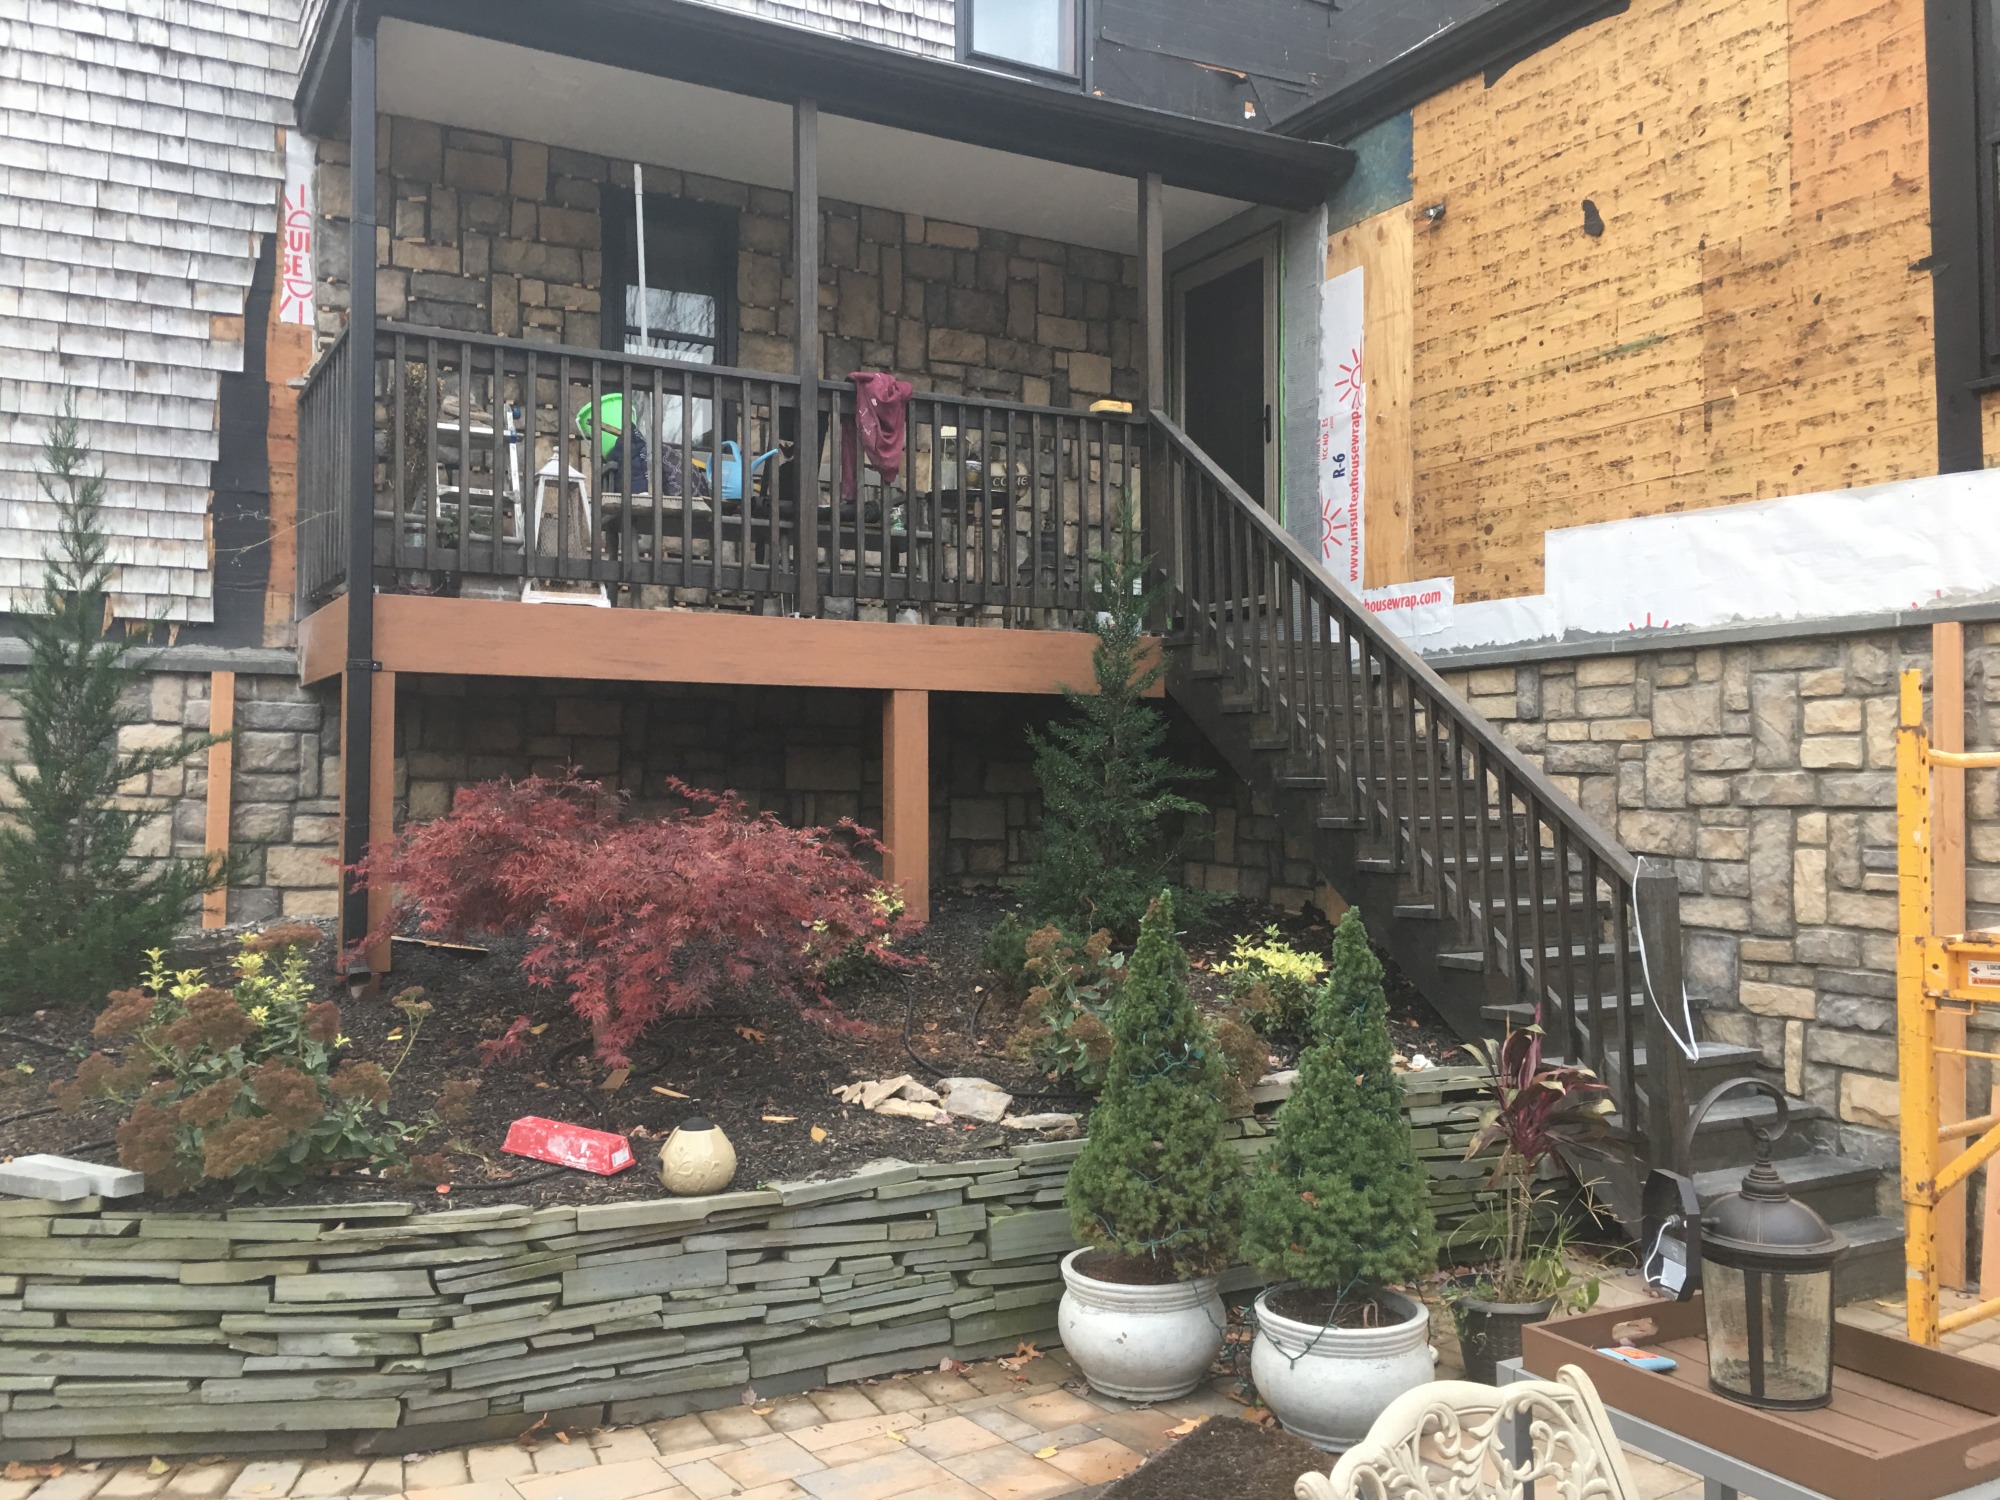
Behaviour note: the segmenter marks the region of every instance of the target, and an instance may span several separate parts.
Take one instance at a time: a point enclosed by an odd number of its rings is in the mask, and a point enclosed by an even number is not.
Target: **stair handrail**
[[[1482,716],[1168,417],[1155,409],[1148,420],[1155,447],[1142,500],[1145,546],[1164,578],[1169,623],[1224,668],[1295,756],[1309,763],[1351,818],[1388,840],[1391,870],[1408,869],[1439,915],[1479,935],[1481,953],[1607,1083],[1642,1159],[1686,1170],[1681,1125],[1687,1118],[1687,1057],[1663,1010],[1683,1001],[1678,876],[1637,857]],[[1477,789],[1478,882],[1469,878],[1463,787]],[[1488,835],[1498,813],[1505,904],[1496,925]],[[1559,876],[1553,948],[1544,928],[1543,862],[1551,855]],[[1409,775],[1407,824],[1397,811],[1396,717],[1401,716]],[[1438,812],[1441,760],[1451,762],[1456,807],[1449,841]],[[1573,860],[1585,909],[1582,965],[1571,941]],[[1596,930],[1599,904],[1609,904],[1611,986],[1604,985]],[[1419,825],[1419,753],[1427,762],[1431,834],[1426,847]],[[1516,862],[1525,856],[1531,917],[1521,933]],[[1648,1085],[1638,1087],[1637,1042],[1644,1035]],[[1377,721],[1385,766],[1375,765]]]

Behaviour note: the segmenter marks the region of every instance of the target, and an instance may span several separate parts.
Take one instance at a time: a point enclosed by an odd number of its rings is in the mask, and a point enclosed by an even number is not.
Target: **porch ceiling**
[[[387,113],[790,191],[792,110],[782,103],[404,22],[384,21],[379,52],[380,108]],[[826,113],[821,122],[820,167],[822,196],[1129,254],[1136,249],[1136,186],[1133,179]],[[1166,240],[1175,244],[1252,206],[1248,201],[1169,187],[1164,194]]]
[[[1133,249],[1132,178],[1143,171],[1162,174],[1168,238],[1186,238],[1254,202],[1298,210],[1322,202],[1352,170],[1353,154],[1340,147],[1198,121],[952,63],[920,58],[678,0],[577,0],[560,7],[506,0],[331,0],[307,43],[298,117],[315,134],[338,134],[346,113],[348,37],[357,4],[381,11],[381,107],[437,121],[783,187],[790,183],[788,106],[798,96],[815,98],[823,112],[822,189],[826,195],[1113,249]]]

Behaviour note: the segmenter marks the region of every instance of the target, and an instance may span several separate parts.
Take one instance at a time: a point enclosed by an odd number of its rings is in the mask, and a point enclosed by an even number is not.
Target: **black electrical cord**
[[[486,1191],[503,1189],[550,1178],[572,1169],[557,1165],[516,1174],[503,1179],[480,1182],[454,1182],[449,1185],[453,1194],[469,1191]]]
[[[0,1118],[0,1126],[4,1126],[18,1121],[55,1114],[59,1112],[59,1106],[51,1105],[17,1113]]]

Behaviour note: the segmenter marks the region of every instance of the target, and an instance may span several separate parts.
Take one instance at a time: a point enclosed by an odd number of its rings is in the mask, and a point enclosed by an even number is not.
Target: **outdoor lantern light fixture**
[[[1789,1107],[1781,1090],[1762,1079],[1742,1078],[1719,1085],[1695,1108],[1687,1128],[1689,1142],[1706,1114],[1725,1095],[1745,1089],[1768,1094],[1777,1105],[1773,1121],[1746,1120],[1757,1143],[1756,1158],[1739,1188],[1698,1211],[1690,1182],[1671,1173],[1655,1172],[1647,1184],[1647,1274],[1659,1290],[1684,1299],[1698,1285],[1703,1293],[1707,1328],[1709,1383],[1714,1391],[1747,1404],[1774,1409],[1808,1409],[1828,1405],[1832,1396],[1833,1268],[1845,1242],[1808,1206],[1791,1198],[1772,1164],[1771,1147],[1789,1128]]]

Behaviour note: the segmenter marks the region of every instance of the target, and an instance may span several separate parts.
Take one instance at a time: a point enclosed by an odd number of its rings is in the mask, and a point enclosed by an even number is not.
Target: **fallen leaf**
[[[828,1132],[822,1127],[816,1125],[811,1128],[811,1138],[814,1143],[822,1143],[828,1138]]]
[[[1197,1416],[1185,1420],[1169,1430],[1167,1435],[1173,1437],[1185,1437],[1197,1429],[1207,1420],[1207,1416]]]
[[[622,1088],[629,1079],[631,1070],[629,1066],[614,1069],[607,1074],[599,1086],[602,1091],[611,1092]]]
[[[902,1432],[891,1430],[884,1434],[888,1439],[900,1444],[906,1444],[908,1440],[906,1435]]]
[[[766,1039],[765,1034],[761,1031],[751,1027],[739,1025],[733,1028],[736,1034],[743,1039],[755,1043],[763,1043]]]
[[[959,1373],[968,1367],[966,1363],[949,1357],[941,1358],[938,1368],[938,1373]]]
[[[558,1430],[554,1435],[559,1443],[567,1445],[572,1441],[566,1431]]]
[[[399,1027],[390,1030],[387,1034],[385,1040],[390,1041],[395,1041],[402,1040],[404,1034],[401,1028]]]
[[[667,1097],[678,1099],[689,1099],[689,1095],[667,1087],[656,1085],[650,1089],[655,1093]]]
[[[528,1028],[529,1034],[538,1036],[546,1032],[550,1023],[545,1022]]]
[[[515,1443],[524,1448],[531,1448],[535,1446],[535,1434],[547,1424],[548,1414],[544,1413],[532,1424],[516,1436]]]
[[[1271,1424],[1274,1420],[1273,1414],[1267,1408],[1256,1407],[1247,1409],[1241,1414],[1243,1419],[1261,1426]]]
[[[1041,1352],[1032,1341],[1021,1341],[1017,1345],[1014,1355],[1001,1358],[997,1361],[1001,1367],[1011,1371],[1019,1369],[1031,1361],[1041,1356]]]
[[[761,1415],[768,1415],[774,1411],[776,1407],[769,1405],[759,1405],[751,1408],[754,1414]],[[754,1391],[750,1393],[754,1397]]]
[[[795,1123],[797,1117],[767,1114],[760,1117],[764,1123]]]
[[[4,1473],[4,1478],[10,1481],[23,1481],[58,1477],[66,1471],[61,1463],[33,1464],[10,1461],[0,1473]],[[166,1466],[162,1465],[159,1472],[164,1472]]]
[[[551,1086],[547,1080],[538,1080],[535,1084],[536,1089],[546,1089]]]
[[[1050,1445],[1037,1450],[1034,1455],[1037,1459],[1051,1459],[1061,1451],[1057,1445]]]
[[[152,1476],[157,1476],[168,1472],[169,1466],[164,1461],[157,1457],[153,1457],[147,1467],[147,1473]],[[9,1468],[14,1467],[10,1464]]]

